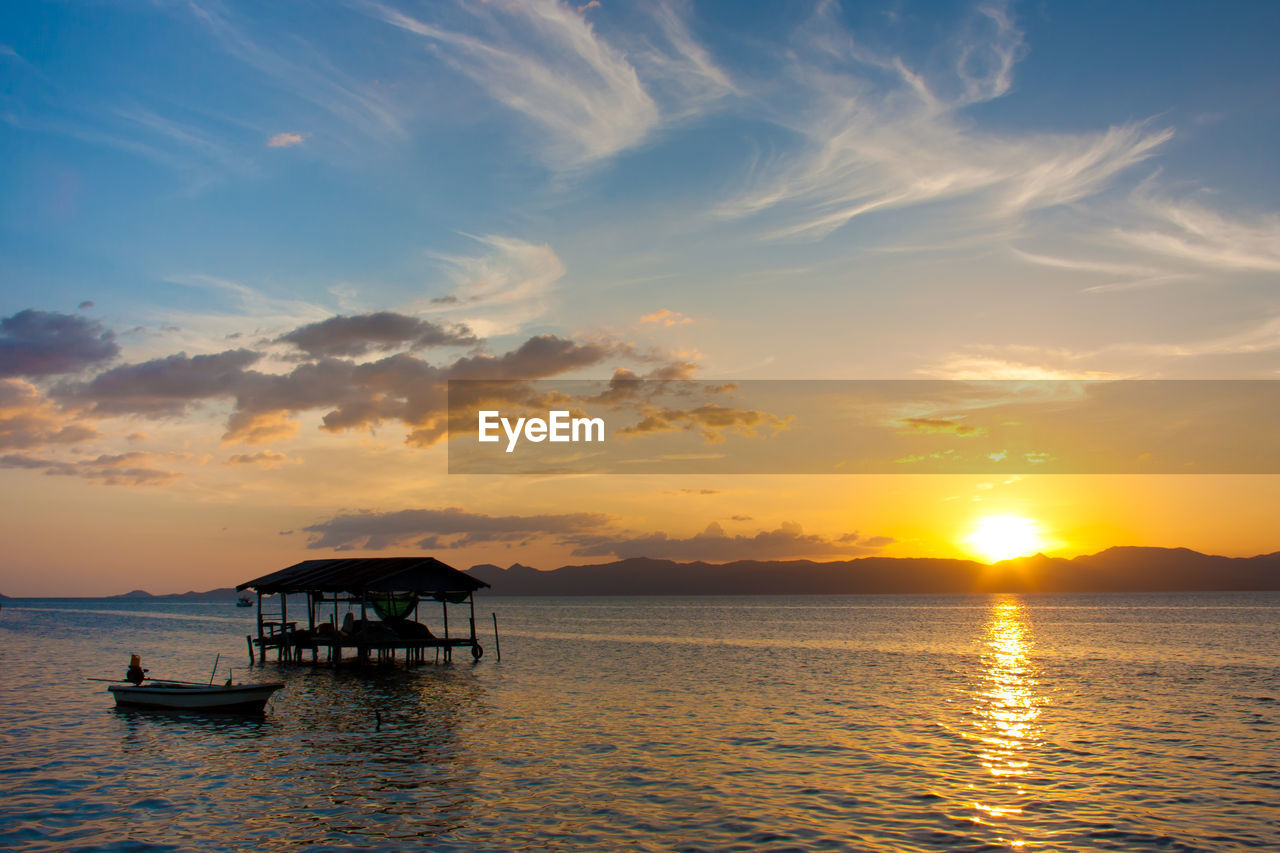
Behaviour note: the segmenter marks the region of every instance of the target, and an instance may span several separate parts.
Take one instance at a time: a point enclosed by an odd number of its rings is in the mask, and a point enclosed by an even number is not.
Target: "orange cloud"
[[[99,437],[97,430],[85,424],[71,422],[72,418],[61,412],[32,384],[20,379],[0,379],[0,448],[27,448],[50,444],[71,444]]]
[[[271,137],[268,141],[268,146],[274,148],[284,148],[297,146],[303,144],[305,138],[302,134],[290,132],[282,132]]]
[[[660,323],[667,327],[690,324],[694,321],[691,318],[681,313],[664,308],[640,318],[642,323]]]
[[[286,411],[271,411],[258,413],[243,411],[232,415],[223,438],[224,443],[241,442],[252,445],[262,444],[271,441],[292,438],[299,431],[299,422],[290,419]]]

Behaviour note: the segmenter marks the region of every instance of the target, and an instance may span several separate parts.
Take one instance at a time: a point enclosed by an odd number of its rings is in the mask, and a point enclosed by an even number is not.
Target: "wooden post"
[[[469,622],[470,638],[473,661],[478,660],[477,651],[479,647],[477,640],[476,631],[474,601],[474,592],[470,592],[468,598],[470,609]]]
[[[255,590],[257,597],[257,623],[259,643],[259,649],[261,660],[265,663],[266,652],[264,631],[262,605],[263,601],[263,595],[261,591]]]
[[[441,597],[444,629],[444,638],[446,642],[444,649],[444,657],[446,662],[451,661],[451,647],[446,643],[449,639],[449,634],[447,602],[447,597],[443,593]]]
[[[367,616],[367,592],[362,592],[361,603],[361,619],[360,632],[364,633]],[[368,650],[367,646],[361,645],[357,645],[358,654],[358,658],[361,663],[367,662]]]
[[[254,660],[254,655],[252,639],[251,635],[246,635],[246,641],[248,649],[250,660],[250,664],[253,665],[255,661]]]
[[[496,612],[492,612],[495,640],[495,648],[497,659],[497,661],[501,662],[501,654]]]
[[[336,666],[341,658],[341,640],[338,634],[340,627],[338,618],[339,610],[339,606],[338,593],[335,592],[333,599],[333,615],[332,624],[333,632],[330,637],[329,662],[331,666]]]
[[[287,637],[286,633],[287,611],[287,593],[283,591],[279,593],[281,600],[280,638],[278,649],[278,660],[282,661],[286,659],[286,648]],[[292,650],[291,647],[288,652],[289,659],[292,659]]]

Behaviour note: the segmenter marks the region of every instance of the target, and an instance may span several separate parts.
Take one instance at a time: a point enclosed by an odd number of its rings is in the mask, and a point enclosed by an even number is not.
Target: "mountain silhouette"
[[[737,561],[723,564],[634,558],[604,564],[567,566],[544,572],[517,563],[506,569],[490,564],[473,566],[469,571],[492,586],[491,595],[737,595],[1019,592],[1126,592],[1280,590],[1280,552],[1246,558],[1207,555],[1187,549],[1122,546],[1068,559],[1039,554],[1002,561],[991,565],[964,559],[867,557],[841,561]]]

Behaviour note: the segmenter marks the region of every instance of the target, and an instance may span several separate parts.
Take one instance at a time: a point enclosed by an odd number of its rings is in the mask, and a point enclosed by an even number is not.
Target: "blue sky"
[[[326,318],[386,312],[472,330],[482,352],[499,356],[542,334],[618,356],[574,363],[577,376],[679,363],[699,376],[739,378],[1096,377],[1272,378],[1280,371],[1278,130],[1280,6],[1266,3],[1025,3],[443,2],[250,3],[158,2],[8,3],[0,14],[0,318],[29,309],[81,317],[82,327],[110,331],[120,351],[72,376],[27,377],[22,400],[94,424],[100,438],[46,449],[76,462],[126,449],[123,436],[146,432],[165,454],[187,441],[221,454],[226,388],[174,412],[75,409],[55,387],[109,368],[253,348],[258,372],[286,374],[298,361],[277,339]],[[351,447],[397,419],[412,431],[421,421],[403,414],[352,425]],[[305,444],[323,412],[292,408]]]

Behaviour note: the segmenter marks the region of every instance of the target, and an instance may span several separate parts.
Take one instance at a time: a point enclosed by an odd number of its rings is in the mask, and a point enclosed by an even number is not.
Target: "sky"
[[[977,556],[966,540],[990,516],[1027,519],[1045,552],[1069,557],[1115,545],[1184,546],[1237,557],[1276,551],[1274,475],[812,474],[449,474],[446,435],[449,379],[706,381],[874,379],[1280,379],[1280,231],[1278,6],[1259,3],[593,2],[18,2],[0,10],[0,537],[0,594],[93,596],[143,588],[160,593],[231,585],[301,560],[340,553],[431,553],[453,565],[526,563],[543,569],[640,555],[678,559]],[[688,412],[666,418],[697,446],[768,447],[761,425],[700,426]]]

